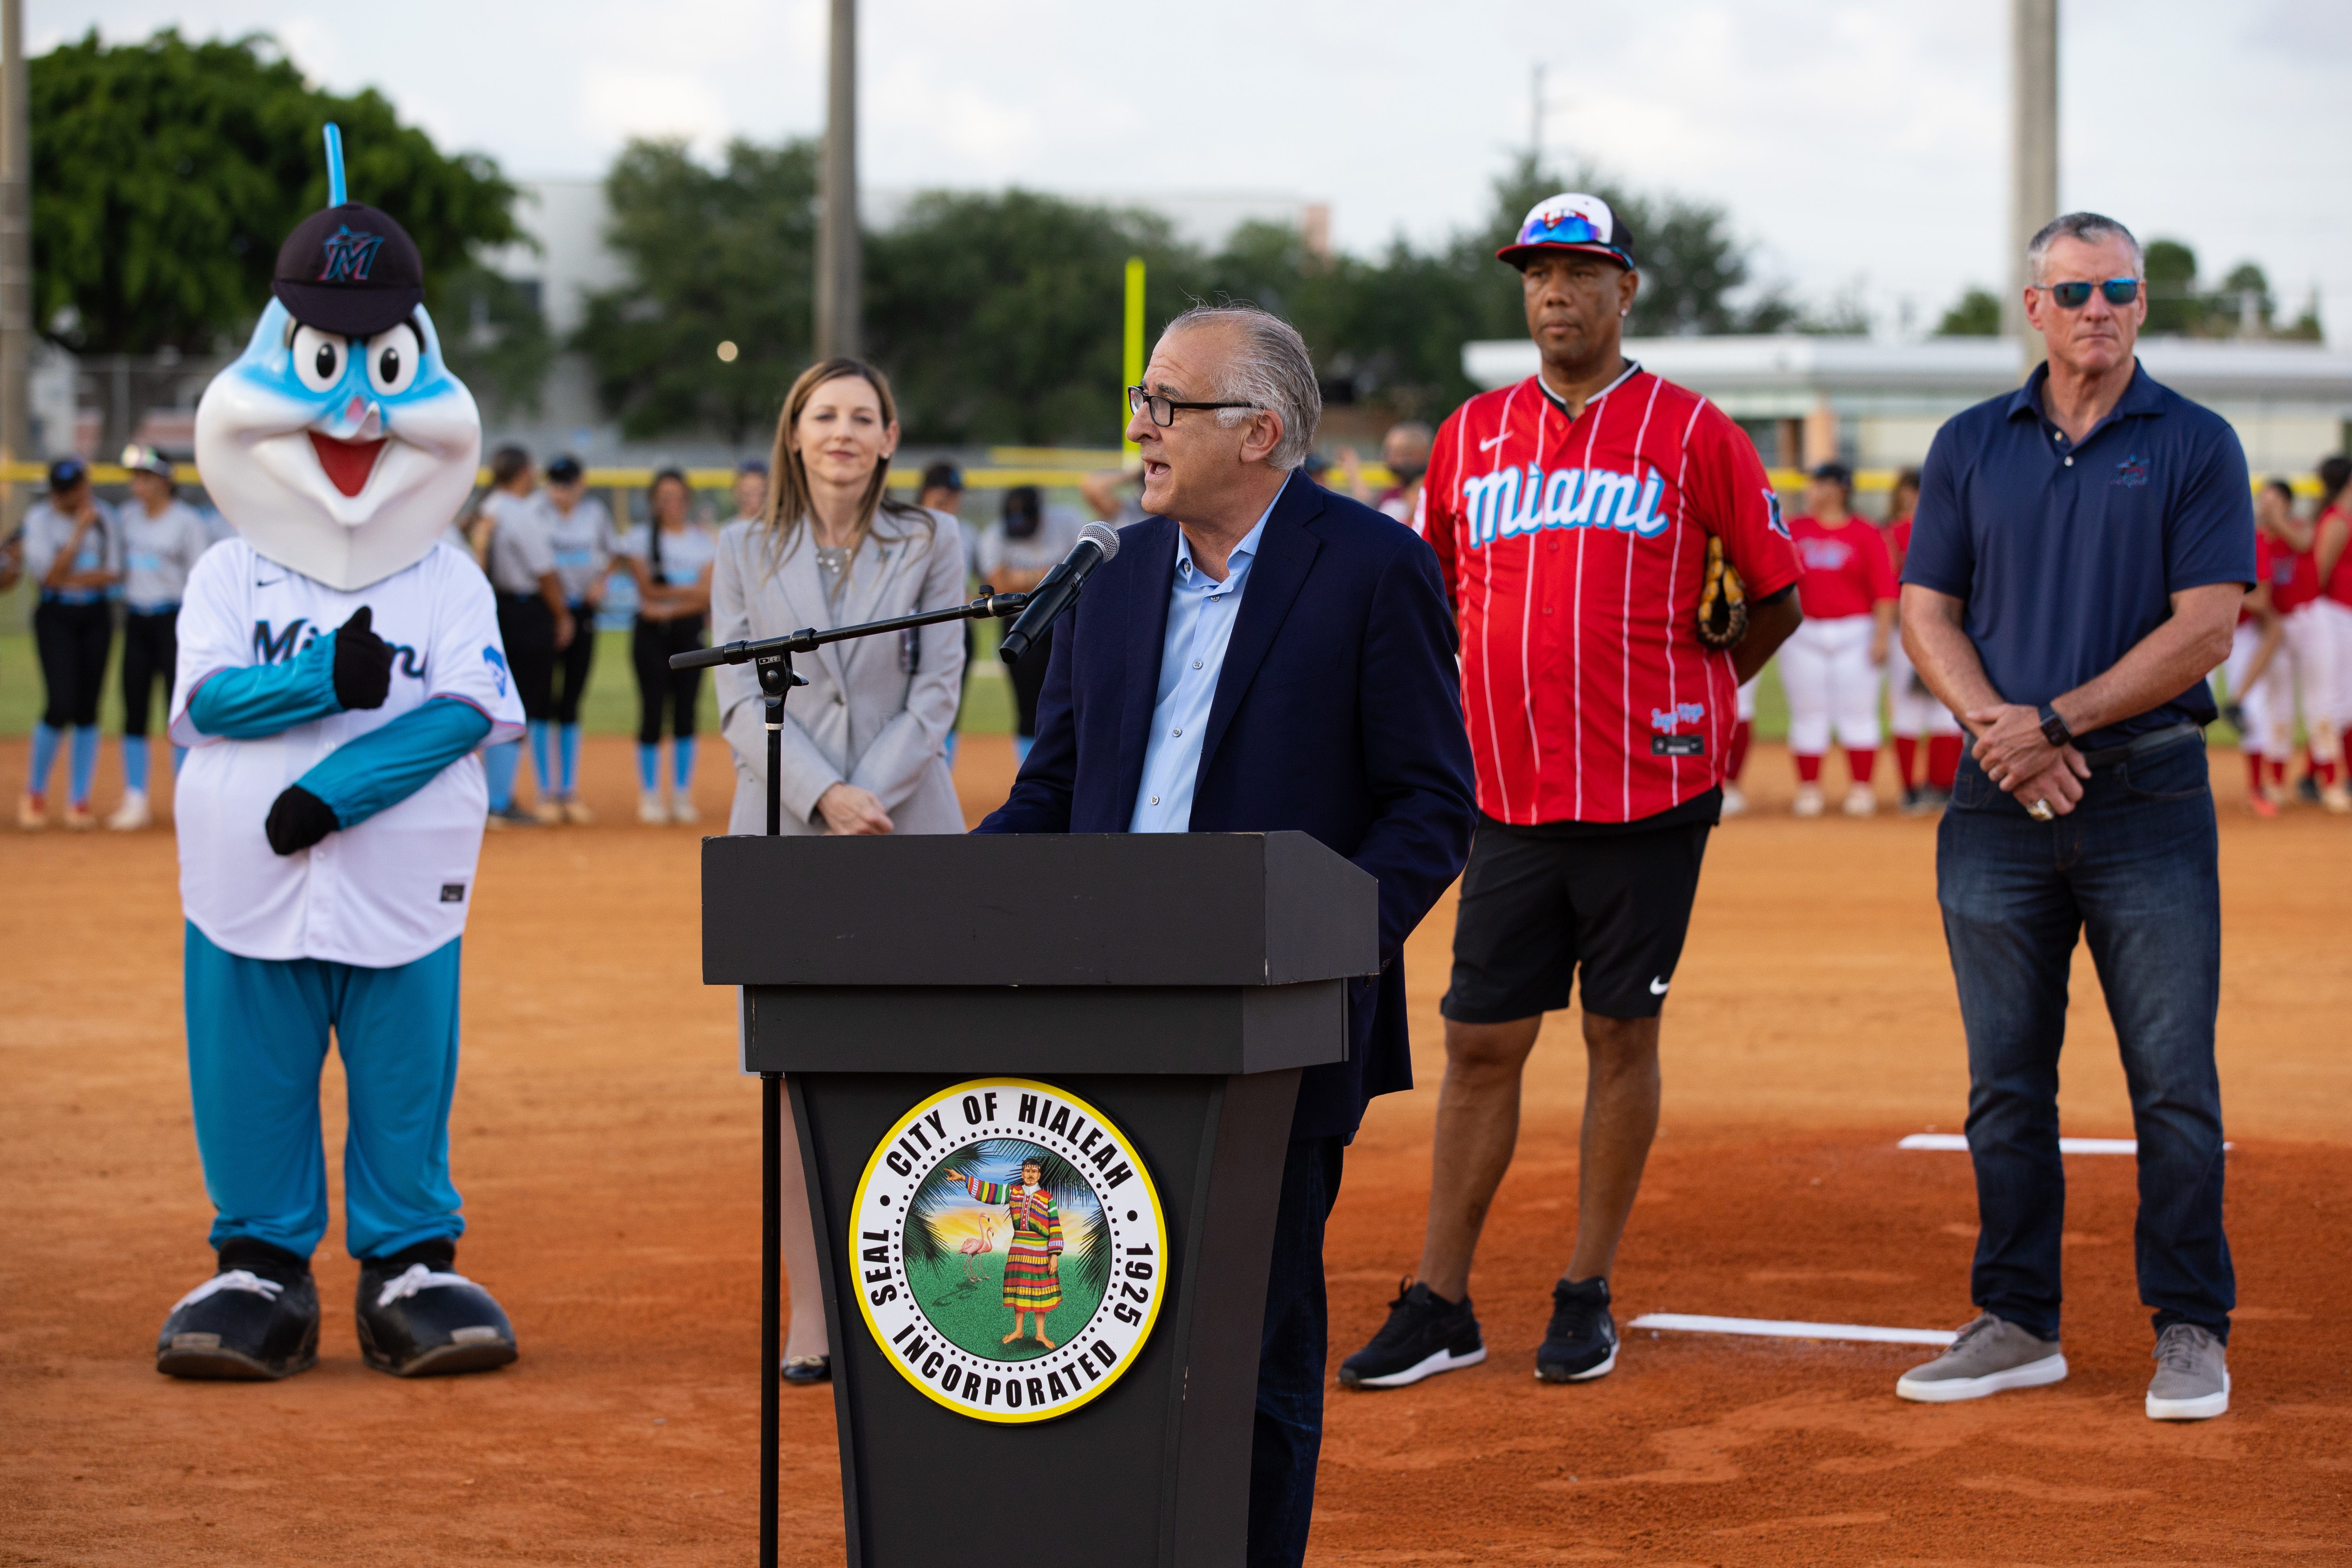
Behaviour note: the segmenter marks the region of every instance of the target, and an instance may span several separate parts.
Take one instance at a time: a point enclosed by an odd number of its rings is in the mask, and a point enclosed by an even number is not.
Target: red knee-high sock
[[[1894,739],[1898,768],[1898,783],[1906,789],[1910,788],[1916,776],[1918,745],[1916,738],[1906,735],[1899,735]]]
[[[1799,753],[1794,758],[1800,782],[1807,784],[1818,783],[1822,770],[1822,757],[1817,754],[1811,755]]]
[[[1736,784],[1742,776],[1751,738],[1751,723],[1744,719],[1736,721],[1728,745],[1727,755],[1727,778]]]
[[[1928,751],[1928,782],[1933,787],[1948,792],[1952,786],[1962,752],[1962,737],[1937,735],[1929,737]]]
[[[2282,757],[2272,757],[2267,759],[2269,782],[2273,789],[2284,789],[2285,785],[2287,760]]]
[[[1874,776],[1877,752],[1875,748],[1850,748],[1846,749],[1850,778],[1853,784],[1867,785]]]
[[[2244,754],[2248,771],[2248,781],[2250,792],[2259,795],[2263,789],[2265,760],[2261,753],[2249,752]]]

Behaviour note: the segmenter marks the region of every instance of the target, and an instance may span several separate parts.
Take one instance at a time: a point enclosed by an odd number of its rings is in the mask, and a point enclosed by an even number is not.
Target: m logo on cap
[[[367,282],[377,253],[384,242],[382,235],[354,231],[345,225],[322,240],[323,264],[316,280],[322,282]]]

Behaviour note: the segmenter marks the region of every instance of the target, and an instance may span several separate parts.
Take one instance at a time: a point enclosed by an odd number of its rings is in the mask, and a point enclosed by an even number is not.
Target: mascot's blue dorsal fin
[[[339,127],[331,121],[323,126],[329,189],[327,205],[331,207],[342,205],[348,201],[341,140]]]

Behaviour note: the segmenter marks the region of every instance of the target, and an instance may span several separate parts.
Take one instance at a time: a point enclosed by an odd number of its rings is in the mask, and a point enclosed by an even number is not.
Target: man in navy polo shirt
[[[2238,439],[2221,418],[2152,381],[2133,354],[2146,310],[2144,254],[2115,220],[2081,212],[2053,220],[2031,243],[2026,312],[2047,343],[2048,362],[2018,392],[1964,411],[1938,431],[1925,466],[1900,601],[1906,647],[1922,679],[1976,737],[1938,831],[1938,893],[1968,1043],[1971,1083],[1968,1126],[1981,1216],[1970,1289],[1980,1312],[1946,1353],[1899,1380],[1902,1397],[1937,1403],[2054,1383],[2067,1375],[2059,1341],[2063,1194],[2056,1097],[2073,949],[2087,935],[2124,1058],[2138,1142],[2137,1280],[2158,1337],[2146,1410],[2152,1419],[2206,1419],[2227,1410],[2226,1342],[2235,1283],[2222,1224],[2223,1136],[2213,1047],[2221,969],[2217,831],[2201,728],[2217,715],[2205,677],[2226,658],[2242,595],[2254,577],[2254,537],[2247,466]]]

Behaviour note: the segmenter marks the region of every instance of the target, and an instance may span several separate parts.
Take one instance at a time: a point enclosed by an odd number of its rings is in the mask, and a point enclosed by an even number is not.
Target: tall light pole
[[[2024,253],[2034,233],[2058,215],[2058,116],[2057,42],[2058,0],[2012,0],[2011,237],[2009,265],[2010,288],[2002,302],[2003,334],[2024,341],[2028,368],[2046,356],[2042,340],[2027,325],[2021,298],[2028,284]]]
[[[23,47],[23,0],[0,0],[0,464],[32,460],[28,401],[32,343],[28,70]],[[0,529],[13,522],[16,510],[15,485],[0,487]]]
[[[814,342],[818,358],[860,353],[861,255],[857,198],[856,0],[832,0],[826,121],[821,178],[821,208],[816,262]]]

